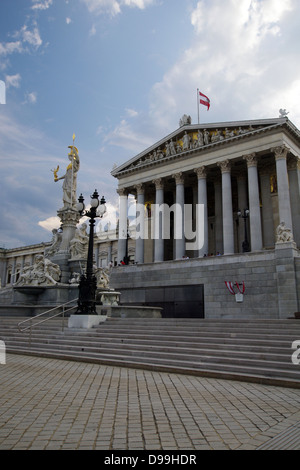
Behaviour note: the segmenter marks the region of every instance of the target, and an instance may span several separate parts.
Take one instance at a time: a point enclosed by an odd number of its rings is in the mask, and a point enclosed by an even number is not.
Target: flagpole
[[[199,108],[199,90],[197,87],[197,102],[198,116],[198,124],[200,124]]]

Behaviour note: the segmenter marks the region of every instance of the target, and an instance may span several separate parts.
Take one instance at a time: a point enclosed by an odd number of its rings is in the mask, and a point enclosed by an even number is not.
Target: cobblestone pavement
[[[255,449],[271,438],[300,422],[300,390],[272,386],[140,370],[71,361],[8,354],[5,365],[0,365],[0,449],[53,449],[154,450]]]

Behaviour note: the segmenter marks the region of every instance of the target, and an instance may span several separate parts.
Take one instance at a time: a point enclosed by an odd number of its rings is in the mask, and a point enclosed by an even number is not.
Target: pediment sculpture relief
[[[131,164],[126,170],[130,169],[134,169],[146,164],[154,162],[176,155],[212,144],[220,142],[255,131],[260,127],[256,128],[256,129],[251,126],[247,127],[247,128],[239,126],[238,128],[212,129],[201,129],[188,132],[187,130],[182,134],[179,135],[176,141],[172,138],[165,143],[164,146],[159,146],[150,153]],[[183,125],[190,124],[189,120],[189,116],[184,115],[180,121]]]

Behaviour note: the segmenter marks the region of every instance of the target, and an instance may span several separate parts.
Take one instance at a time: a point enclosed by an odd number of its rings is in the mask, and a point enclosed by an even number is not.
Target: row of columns
[[[216,249],[226,255],[234,253],[234,230],[231,177],[231,165],[228,159],[217,164],[221,171],[221,185],[215,184],[215,198],[216,204],[215,208],[216,222]],[[247,164],[248,196],[245,181],[238,177],[238,198],[242,208],[247,206],[247,199],[249,203],[250,223],[251,251],[258,251],[263,249],[262,222],[261,215],[258,170],[258,159],[255,153],[243,156]],[[292,228],[292,215],[287,164],[288,147],[283,146],[271,149],[275,156],[277,179],[279,216],[280,220],[285,222],[286,226]],[[184,177],[181,171],[180,173],[172,175],[176,183],[176,188],[175,233],[175,259],[181,259],[185,253],[184,218],[177,214],[176,210],[184,212]],[[194,170],[198,178],[197,199],[198,205],[202,204],[204,208],[204,225],[201,229],[204,234],[204,244],[199,250],[198,257],[208,253],[208,225],[207,202],[207,169],[203,166]],[[120,260],[125,256],[126,242],[124,232],[127,236],[127,194],[125,190],[119,191],[120,199],[120,210],[119,233],[123,234],[118,246]],[[164,261],[163,221],[158,219],[163,215],[159,214],[154,223],[158,224],[154,244],[154,262]],[[139,230],[139,236],[136,240],[136,262],[144,263],[144,214],[139,214],[140,225]],[[160,178],[153,181],[155,185],[155,205],[164,205],[164,181]],[[136,186],[138,204],[144,205],[144,185],[140,184]]]

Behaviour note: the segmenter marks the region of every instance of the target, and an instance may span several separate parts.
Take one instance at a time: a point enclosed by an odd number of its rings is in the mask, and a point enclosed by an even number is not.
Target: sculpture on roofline
[[[280,118],[287,117],[287,115],[290,113],[285,110],[287,109],[280,109],[279,112],[279,116]]]
[[[180,120],[179,122],[179,126],[182,127],[186,125],[190,125],[192,122],[191,116],[189,116],[185,114],[184,114]]]

